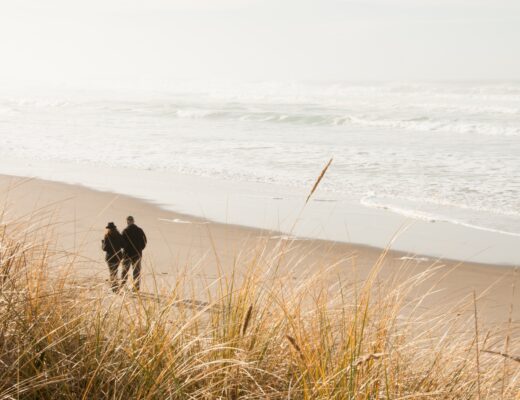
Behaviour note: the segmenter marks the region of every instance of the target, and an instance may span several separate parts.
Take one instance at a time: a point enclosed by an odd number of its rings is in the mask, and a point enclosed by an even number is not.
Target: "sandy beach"
[[[26,0],[1,3],[0,123],[0,399],[46,400],[107,399],[212,400],[520,399],[520,53],[510,50],[518,47],[520,1],[294,1],[133,1],[109,0],[85,2]]]
[[[246,268],[250,259],[261,257],[266,264],[279,262],[282,273],[292,274],[294,279],[302,280],[310,273],[321,273],[332,283],[339,278],[362,282],[382,255],[383,249],[322,240],[289,240],[279,233],[210,221],[165,210],[148,202],[115,193],[95,191],[82,186],[0,175],[0,191],[5,211],[5,223],[38,220],[40,224],[53,224],[49,238],[55,241],[57,251],[80,256],[76,274],[92,282],[103,282],[108,274],[101,249],[101,241],[106,223],[112,220],[122,231],[126,215],[134,215],[137,224],[144,229],[149,239],[149,245],[145,251],[143,268],[144,290],[169,290],[181,276],[190,277],[196,290],[201,290],[219,274]],[[507,323],[511,305],[520,302],[520,289],[512,296],[514,286],[519,287],[520,278],[512,267],[470,263],[453,260],[437,260],[390,250],[384,257],[378,279],[397,279],[404,279],[435,268],[435,272],[421,284],[414,295],[419,296],[430,292],[421,306],[425,309],[449,310],[455,314],[473,311],[472,293],[476,292],[478,300],[478,312],[483,320],[491,324]],[[520,309],[513,307],[513,322],[518,320]]]

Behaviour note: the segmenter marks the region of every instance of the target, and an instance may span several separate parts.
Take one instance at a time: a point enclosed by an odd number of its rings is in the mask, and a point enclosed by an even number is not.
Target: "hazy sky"
[[[0,82],[29,81],[39,83],[186,79],[207,80],[429,80],[462,79],[520,79],[520,0],[204,0],[2,0],[0,4]]]

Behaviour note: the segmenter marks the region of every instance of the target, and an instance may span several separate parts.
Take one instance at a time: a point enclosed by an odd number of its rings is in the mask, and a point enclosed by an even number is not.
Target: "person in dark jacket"
[[[109,268],[109,277],[111,288],[116,293],[119,289],[119,284],[117,276],[119,265],[123,257],[123,248],[124,242],[121,234],[113,222],[109,222],[106,228],[104,239],[102,241],[102,249],[105,253],[105,259]]]
[[[133,267],[133,288],[138,291],[140,287],[140,277],[141,269],[142,253],[146,246],[147,242],[146,236],[143,230],[135,224],[134,218],[131,216],[127,216],[127,227],[122,231],[124,251],[122,274],[122,286],[125,285],[128,277],[128,273],[131,266]]]

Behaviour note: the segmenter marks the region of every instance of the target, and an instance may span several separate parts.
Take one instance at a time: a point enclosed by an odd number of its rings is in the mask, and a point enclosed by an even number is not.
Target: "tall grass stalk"
[[[260,247],[251,257],[243,257],[227,275],[221,272],[216,279],[204,283],[206,290],[197,290],[189,266],[166,292],[112,294],[105,282],[89,277],[82,280],[73,274],[78,257],[63,257],[53,251],[46,239],[50,232],[21,224],[0,224],[0,398],[5,399],[312,399],[473,399],[480,395],[485,398],[514,398],[520,389],[520,368],[504,368],[501,357],[474,351],[478,338],[478,320],[454,315],[419,312],[422,297],[414,298],[415,288],[430,276],[426,273],[403,279],[399,274],[381,283],[377,278],[382,262],[374,266],[373,273],[363,282],[341,278],[331,283],[331,269],[311,269],[295,280],[290,265],[278,266],[279,254]],[[508,339],[506,350],[512,354],[520,354],[518,343]],[[495,343],[504,343],[501,330],[488,335]],[[301,268],[301,260],[295,258],[293,267]],[[507,337],[515,337],[514,327],[510,327]]]

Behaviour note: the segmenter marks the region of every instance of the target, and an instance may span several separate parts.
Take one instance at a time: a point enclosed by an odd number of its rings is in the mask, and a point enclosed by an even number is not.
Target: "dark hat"
[[[113,222],[109,222],[106,227],[106,229],[117,229],[116,225]]]

